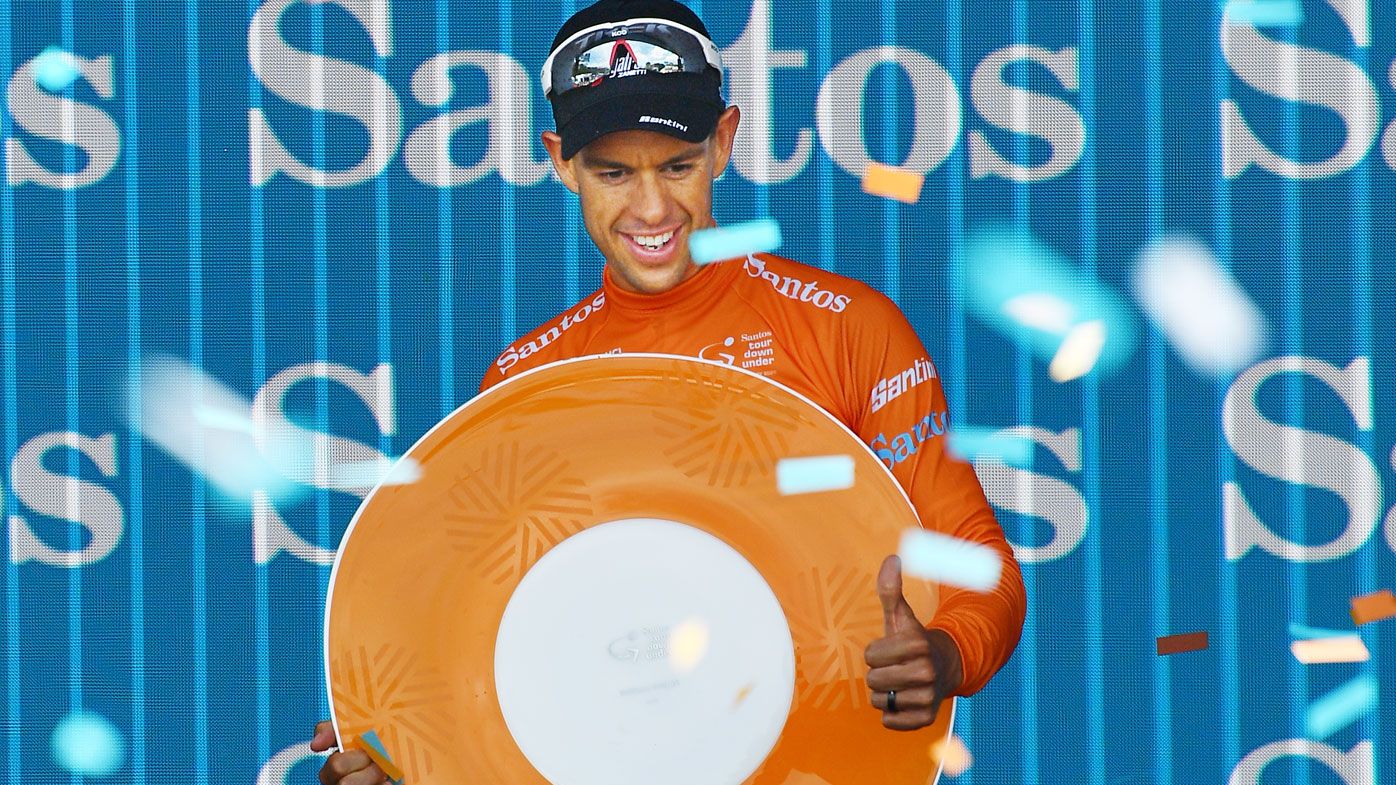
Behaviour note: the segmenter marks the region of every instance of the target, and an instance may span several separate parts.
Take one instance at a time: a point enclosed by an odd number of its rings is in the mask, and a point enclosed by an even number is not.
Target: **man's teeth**
[[[651,236],[634,236],[634,241],[650,250],[657,250],[665,245],[674,236],[674,231],[672,230],[664,234]]]

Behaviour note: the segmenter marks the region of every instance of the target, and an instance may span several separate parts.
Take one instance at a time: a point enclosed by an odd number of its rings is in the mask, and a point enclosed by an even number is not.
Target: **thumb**
[[[879,596],[884,613],[885,634],[890,635],[920,625],[903,593],[901,562],[899,556],[891,555],[885,559],[881,566],[877,580]]]
[[[336,740],[332,723],[329,721],[322,721],[316,724],[314,735],[310,743],[312,751],[319,752],[323,752],[330,749],[335,746]]]

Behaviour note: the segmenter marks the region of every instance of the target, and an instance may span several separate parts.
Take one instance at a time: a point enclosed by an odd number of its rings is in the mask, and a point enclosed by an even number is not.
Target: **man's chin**
[[[629,274],[619,276],[629,288],[640,293],[650,295],[662,294],[676,287],[698,269],[685,260],[679,265],[666,265],[661,268],[651,268],[637,264]]]

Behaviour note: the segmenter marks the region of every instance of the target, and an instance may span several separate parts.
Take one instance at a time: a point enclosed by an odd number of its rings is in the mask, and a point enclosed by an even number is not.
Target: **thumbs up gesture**
[[[867,680],[872,706],[882,711],[884,727],[897,730],[914,730],[933,724],[942,701],[958,688],[963,678],[961,657],[957,646],[947,633],[938,629],[928,629],[920,622],[903,594],[900,558],[894,555],[885,559],[878,574],[877,587],[884,613],[884,636],[868,645],[865,651],[865,661],[869,668]]]

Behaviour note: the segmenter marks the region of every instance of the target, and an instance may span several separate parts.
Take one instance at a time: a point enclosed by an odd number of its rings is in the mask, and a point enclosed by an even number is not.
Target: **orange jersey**
[[[559,360],[606,353],[645,352],[692,356],[722,362],[765,375],[803,394],[850,428],[875,452],[906,491],[925,527],[996,549],[1005,567],[996,590],[982,594],[943,585],[939,610],[927,626],[945,630],[956,643],[963,659],[964,681],[957,694],[972,695],[1007,662],[1020,637],[1027,605],[1021,571],[970,464],[946,452],[947,404],[936,369],[910,323],[891,300],[863,283],[779,257],[756,253],[743,260],[707,266],[672,290],[654,296],[620,290],[606,269],[601,289],[508,347],[483,376],[482,391],[528,369]]]

